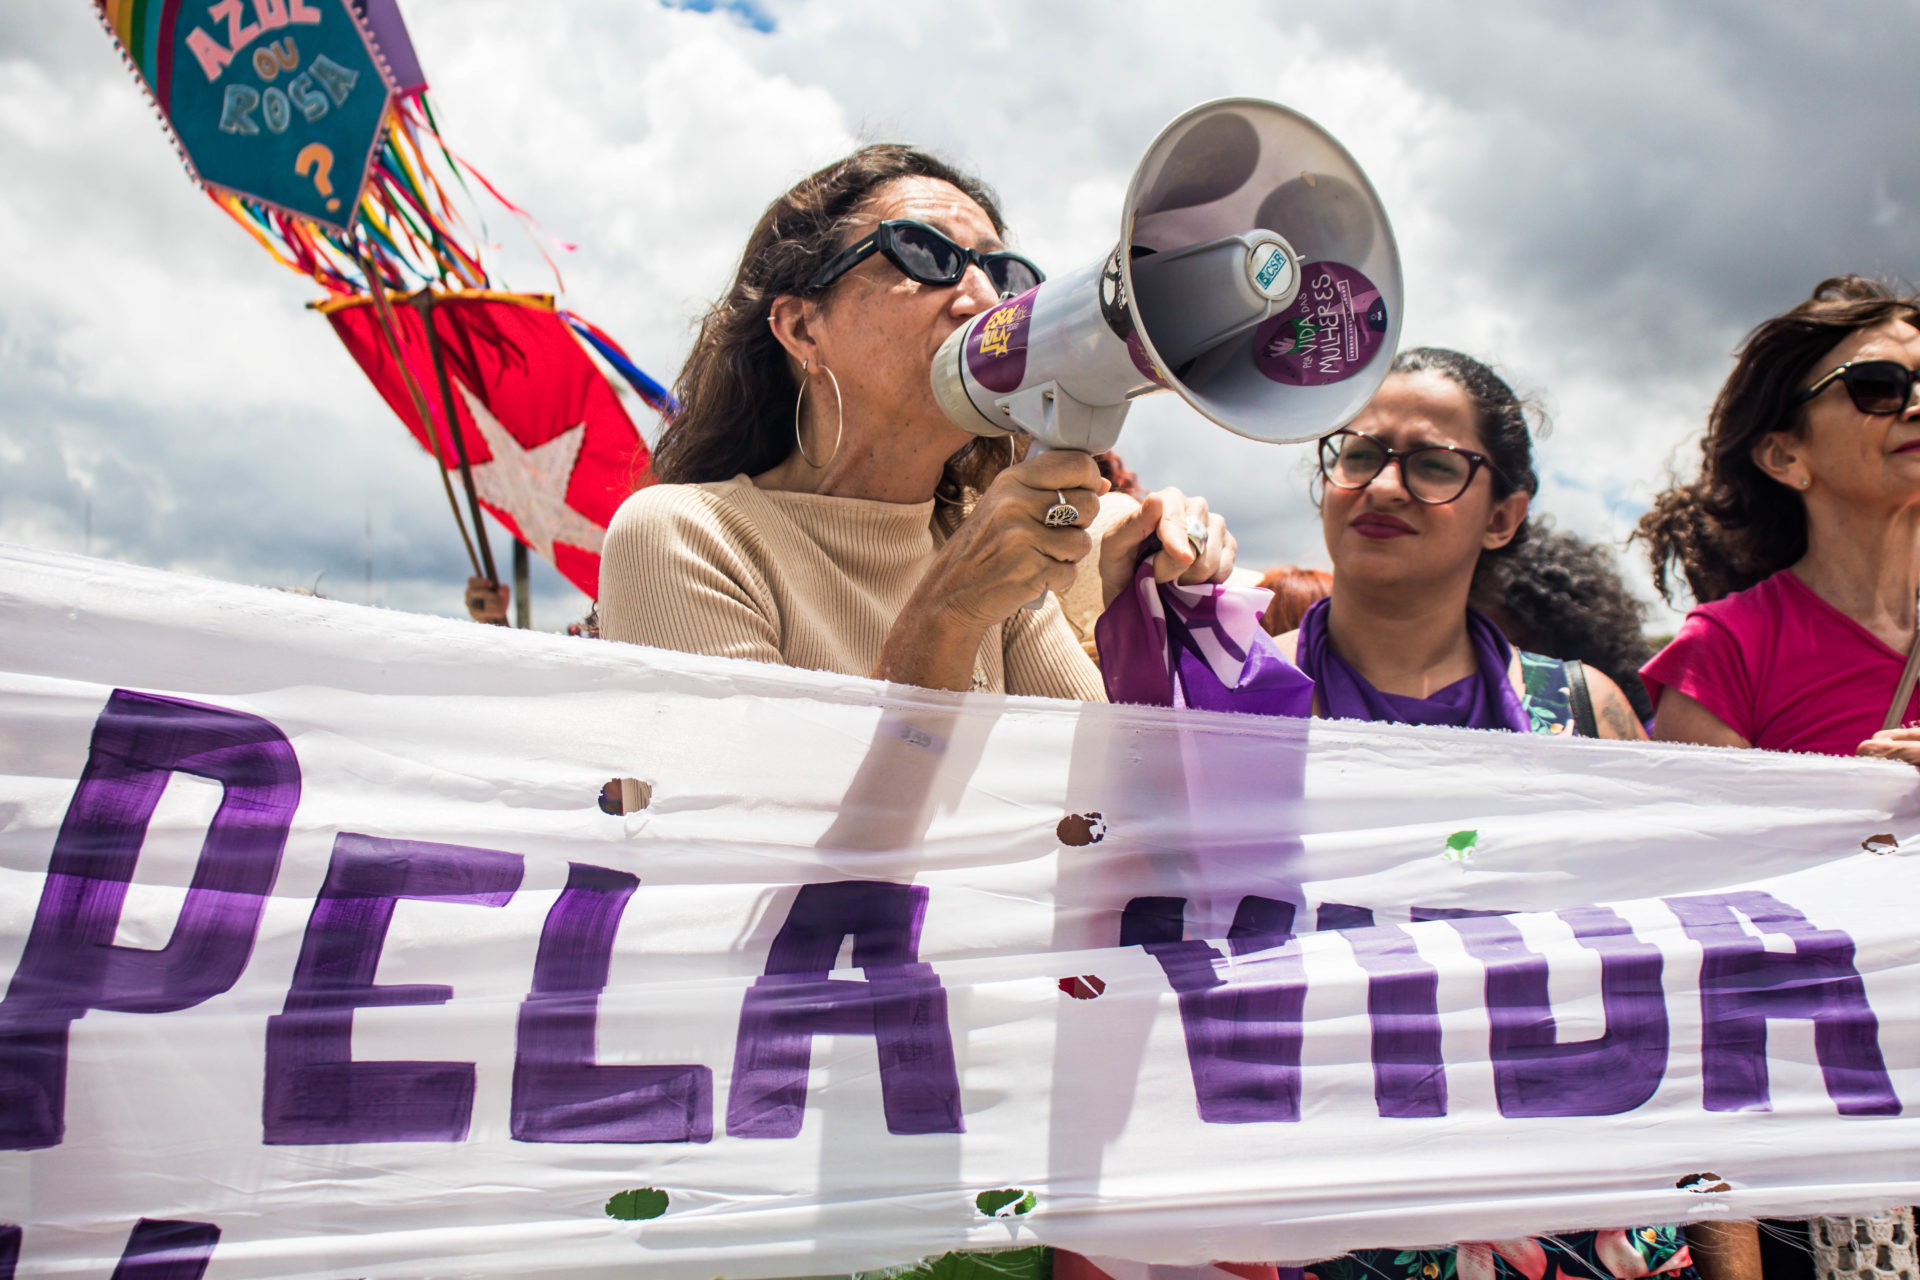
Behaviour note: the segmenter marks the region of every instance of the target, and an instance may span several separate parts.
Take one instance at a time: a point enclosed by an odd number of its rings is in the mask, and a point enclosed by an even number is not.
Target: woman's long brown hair
[[[1751,454],[1767,435],[1778,432],[1797,437],[1805,428],[1805,407],[1797,402],[1800,386],[1821,360],[1850,334],[1896,319],[1920,325],[1920,298],[1879,281],[1848,274],[1822,281],[1808,300],[1754,328],[1738,350],[1735,367],[1715,399],[1702,443],[1702,464],[1696,480],[1664,490],[1641,519],[1635,536],[1646,541],[1656,587],[1672,603],[1678,589],[1671,572],[1677,566],[1696,602],[1707,603],[1752,586],[1805,556],[1808,539],[1806,509],[1800,496],[1759,469]]]
[[[995,195],[987,186],[926,152],[896,144],[871,144],[803,179],[769,206],[751,233],[732,283],[702,320],[698,337],[674,387],[681,407],[654,450],[653,477],[669,483],[699,483],[761,473],[781,463],[794,449],[793,414],[798,388],[787,354],[772,332],[769,316],[774,299],[784,295],[817,296],[807,283],[835,253],[878,188],[899,178],[926,177],[950,183],[976,202],[1001,234],[1006,229]],[[958,501],[967,489],[982,490],[1011,456],[1003,443],[981,440],[962,448],[948,463],[940,491]]]

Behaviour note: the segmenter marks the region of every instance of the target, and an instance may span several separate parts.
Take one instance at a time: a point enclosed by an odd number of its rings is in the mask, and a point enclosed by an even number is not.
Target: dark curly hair
[[[1390,365],[1390,374],[1434,373],[1458,385],[1469,397],[1483,448],[1493,462],[1491,481],[1496,502],[1522,489],[1530,496],[1538,492],[1538,479],[1532,463],[1529,417],[1538,422],[1542,436],[1549,428],[1538,406],[1520,397],[1489,365],[1453,349],[1420,347],[1400,351]],[[1508,543],[1500,548],[1483,551],[1475,571],[1476,585],[1499,560],[1516,554],[1530,537],[1530,520],[1523,520]]]
[[[1705,604],[1756,584],[1805,556],[1808,536],[1805,506],[1799,494],[1765,474],[1752,459],[1753,449],[1770,433],[1800,434],[1806,425],[1805,410],[1797,401],[1800,387],[1817,364],[1849,334],[1896,319],[1920,326],[1920,300],[1912,292],[1854,274],[1822,280],[1808,300],[1754,328],[1738,349],[1735,367],[1716,397],[1701,446],[1703,463],[1695,481],[1666,489],[1640,521],[1636,536],[1646,541],[1656,587],[1672,603],[1676,595],[1670,571],[1677,565],[1696,601]]]
[[[802,179],[768,207],[752,231],[731,285],[701,321],[698,336],[674,388],[681,406],[653,451],[652,477],[668,483],[698,483],[763,472],[782,462],[794,450],[793,415],[798,386],[787,355],[768,322],[773,302],[782,295],[820,296],[809,282],[860,222],[864,206],[883,185],[901,178],[924,177],[951,183],[981,207],[998,233],[1005,234],[1004,220],[995,194],[983,183],[924,151],[898,144],[872,144]],[[968,487],[979,491],[1009,459],[1005,444],[990,449],[974,441],[950,458],[941,490],[955,496]]]
[[[1614,679],[1642,721],[1651,718],[1653,708],[1637,672],[1655,650],[1644,632],[1648,607],[1626,589],[1611,549],[1555,529],[1543,521],[1527,544],[1515,554],[1497,559],[1483,579],[1476,581],[1471,604],[1494,620],[1516,647],[1560,659],[1576,659]]]

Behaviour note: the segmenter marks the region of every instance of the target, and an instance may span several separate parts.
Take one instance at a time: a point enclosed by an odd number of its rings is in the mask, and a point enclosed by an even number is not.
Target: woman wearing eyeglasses
[[[1493,624],[1467,603],[1477,574],[1526,538],[1529,502],[1537,486],[1524,407],[1506,382],[1484,364],[1453,350],[1422,348],[1400,352],[1376,395],[1349,427],[1321,441],[1322,524],[1333,567],[1331,595],[1309,607],[1298,629],[1278,641],[1316,681],[1316,713],[1326,717],[1636,739],[1646,735],[1619,687],[1598,670],[1514,650]],[[1666,1225],[1563,1233],[1531,1240],[1465,1243],[1448,1248],[1372,1248],[1306,1267],[1312,1280],[1553,1280],[1563,1276],[1694,1280],[1694,1254],[1680,1226]]]
[[[1670,570],[1677,565],[1697,602],[1674,639],[1642,671],[1655,705],[1656,739],[1920,762],[1920,706],[1910,694],[1891,706],[1915,632],[1916,585],[1920,583],[1920,406],[1912,391],[1920,352],[1920,300],[1856,276],[1825,280],[1804,303],[1754,329],[1711,410],[1699,478],[1662,494],[1641,522],[1659,588],[1671,598]]]
[[[1646,736],[1617,685],[1598,670],[1514,650],[1490,621],[1467,605],[1485,558],[1502,555],[1526,537],[1528,504],[1536,487],[1524,406],[1489,367],[1458,352],[1421,347],[1397,355],[1390,374],[1359,418],[1321,443],[1322,528],[1333,567],[1332,595],[1308,610],[1298,630],[1280,641],[1316,684],[1316,711],[1327,717],[1629,738]]]
[[[772,204],[752,233],[729,291],[709,312],[676,388],[682,406],[654,452],[655,483],[629,498],[610,525],[603,553],[600,612],[603,636],[645,644],[957,690],[982,689],[1103,701],[1102,683],[1050,595],[1040,609],[1021,608],[1044,592],[1065,590],[1096,543],[1088,532],[1107,486],[1088,454],[1060,450],[1017,462],[1009,441],[978,439],[948,422],[933,398],[929,375],[933,353],[958,325],[1043,279],[1038,267],[1003,246],[1004,220],[987,188],[921,151],[876,144],[813,174]],[[1159,531],[1158,577],[1196,583],[1223,580],[1233,566],[1234,541],[1203,501],[1169,490],[1151,496],[1104,532],[1097,561],[1106,600],[1127,586],[1140,544]]]

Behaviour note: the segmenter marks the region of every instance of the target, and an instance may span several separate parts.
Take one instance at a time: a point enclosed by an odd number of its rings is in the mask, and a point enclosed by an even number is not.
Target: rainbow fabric
[[[313,278],[333,295],[364,292],[374,274],[387,289],[492,287],[472,235],[443,187],[443,173],[464,186],[472,179],[519,218],[527,216],[446,146],[434,123],[417,63],[394,0],[214,0],[199,17],[177,0],[95,0],[101,18],[150,96],[192,173],[217,204],[283,265]],[[315,53],[332,58],[324,68],[306,67],[334,78],[301,85],[305,110],[297,114],[283,106],[300,64]],[[307,139],[304,127],[338,121],[351,103],[363,137],[337,142]],[[328,149],[333,167],[322,182],[309,152],[317,142]],[[272,167],[291,150],[293,162]],[[317,82],[329,97],[313,97]]]
[[[464,350],[488,335],[458,330],[487,316],[486,297],[517,298],[496,287],[449,186],[471,197],[475,184],[543,239],[530,217],[449,147],[439,132],[396,0],[112,0],[93,0],[100,19],[148,94],[191,176],[275,261],[317,282],[329,294],[321,309],[364,304],[383,340],[367,349],[394,354],[405,344],[394,300],[438,298],[452,305],[444,313],[449,347]],[[666,416],[678,410],[671,395],[601,330],[547,303],[563,322],[549,328],[566,346],[547,362],[534,401],[565,404],[604,384],[581,345],[627,382],[648,406]],[[410,427],[427,412],[431,390],[444,422],[448,413],[438,354],[429,352],[418,370],[401,361],[397,390],[367,369]],[[618,456],[602,468],[620,484],[583,484],[595,494],[630,491],[649,461],[644,441],[612,396],[602,415],[623,429],[595,448]],[[612,509],[592,515],[591,546],[569,560],[535,530],[529,543],[590,594],[597,578],[599,537]],[[482,525],[470,534],[449,482],[447,495],[476,574],[496,573]],[[479,526],[482,501],[465,454],[458,461],[472,519]],[[536,427],[524,448],[542,447],[552,433]],[[521,537],[525,512],[503,516]],[[453,461],[436,449],[444,483]],[[485,455],[483,441],[467,452]]]
[[[348,233],[388,127],[393,81],[360,15],[346,0],[218,0],[186,6],[179,0],[95,0],[101,16],[161,114],[193,176],[212,192],[252,201],[295,218]]]
[[[483,263],[476,237],[448,192],[449,182],[468,193],[476,185],[528,227],[538,246],[543,239],[564,251],[574,247],[545,237],[530,216],[448,146],[437,128],[422,72],[395,0],[209,0],[201,17],[177,0],[93,0],[100,17],[175,140],[183,161],[218,206],[283,266],[316,280],[334,300],[382,289],[393,293],[498,289]],[[364,150],[366,161],[358,182],[348,187],[336,171],[318,209],[234,182],[208,168],[205,133],[176,113],[176,101],[197,78],[211,80],[256,61],[279,78],[270,53],[291,37],[296,58],[299,44],[329,26],[340,42],[350,35],[365,60],[348,95],[366,85],[384,93],[366,145],[331,149],[335,157]],[[677,407],[667,389],[640,369],[608,335],[576,315],[562,312],[574,332],[655,410],[669,415]],[[256,85],[229,85],[243,102]],[[211,138],[214,150],[236,139]],[[258,131],[237,141],[259,140]]]
[[[177,0],[101,0],[99,6],[102,17],[128,58],[159,95],[165,91],[165,73],[158,68],[158,49],[172,40],[162,40],[162,21],[164,16],[170,26],[178,11]]]

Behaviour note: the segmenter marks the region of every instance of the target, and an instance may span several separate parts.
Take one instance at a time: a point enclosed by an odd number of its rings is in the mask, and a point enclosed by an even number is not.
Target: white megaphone
[[[1126,194],[1118,245],[1102,260],[1001,302],[953,333],[935,355],[931,381],[941,409],[955,424],[982,436],[1028,432],[1040,448],[1111,449],[1134,397],[1171,389],[1207,418],[1243,436],[1279,444],[1325,436],[1357,415],[1386,376],[1401,328],[1402,276],[1393,234],[1373,187],[1347,151],[1323,129],[1296,111],[1258,99],[1226,99],[1196,107],[1168,125],[1144,154]]]

